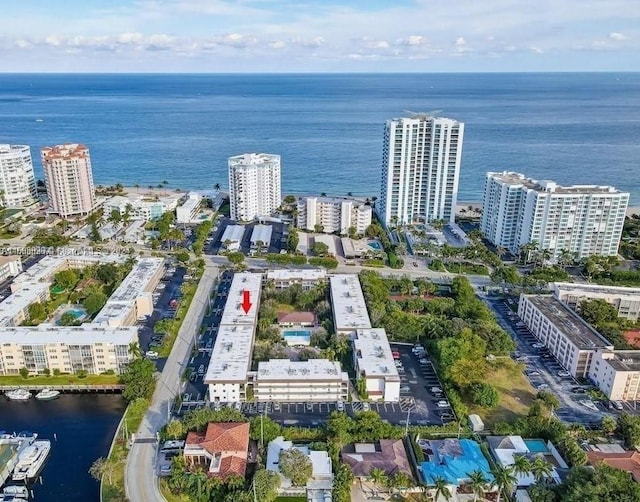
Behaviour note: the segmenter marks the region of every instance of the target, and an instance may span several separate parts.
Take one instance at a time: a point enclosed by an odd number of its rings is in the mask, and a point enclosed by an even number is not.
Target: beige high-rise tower
[[[51,147],[45,147],[41,149],[41,157],[50,209],[64,218],[71,216],[85,216],[95,207],[95,194],[89,150],[86,146],[79,144],[64,144]]]

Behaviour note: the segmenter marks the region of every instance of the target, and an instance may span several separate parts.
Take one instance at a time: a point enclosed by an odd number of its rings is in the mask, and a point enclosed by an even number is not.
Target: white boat
[[[33,396],[28,390],[20,388],[5,392],[5,396],[12,401],[27,401]]]
[[[29,492],[26,486],[15,485],[11,485],[5,487],[2,492],[3,498],[11,500],[12,498],[15,500],[25,500],[29,498]]]
[[[35,398],[38,400],[44,401],[51,400],[58,398],[60,394],[60,391],[46,388],[36,394]]]
[[[50,452],[51,444],[49,440],[38,440],[26,448],[20,455],[12,477],[13,481],[21,481],[36,478],[42,467],[47,459]]]

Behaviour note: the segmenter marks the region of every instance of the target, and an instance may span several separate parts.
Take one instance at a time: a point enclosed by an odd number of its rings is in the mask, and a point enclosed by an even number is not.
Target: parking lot
[[[545,348],[533,334],[519,320],[517,316],[511,309],[515,304],[510,305],[498,297],[487,297],[486,301],[495,313],[499,323],[512,337],[516,341],[517,349],[513,355],[515,359],[523,364],[523,370],[534,389],[548,391],[556,395],[560,402],[560,406],[555,412],[556,416],[565,423],[577,423],[589,427],[599,427],[603,416],[612,416],[616,419],[616,412],[609,409],[608,404],[592,400],[586,391],[594,387],[587,385],[582,385],[570,375],[566,371]]]

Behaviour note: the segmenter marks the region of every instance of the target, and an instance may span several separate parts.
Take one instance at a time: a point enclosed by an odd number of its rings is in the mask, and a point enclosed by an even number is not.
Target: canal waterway
[[[9,432],[29,431],[36,432],[40,438],[52,440],[51,454],[41,474],[42,484],[38,481],[32,486],[36,502],[91,502],[99,500],[99,484],[87,473],[94,460],[107,455],[116,429],[126,406],[125,400],[119,395],[97,395],[63,395],[55,401],[41,402],[33,399],[25,403],[8,401],[4,396],[0,396],[0,429]]]

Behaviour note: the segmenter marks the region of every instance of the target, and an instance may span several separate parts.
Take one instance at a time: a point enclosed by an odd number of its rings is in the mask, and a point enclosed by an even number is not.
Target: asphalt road
[[[157,431],[167,422],[170,408],[174,398],[181,390],[181,375],[199,331],[201,323],[209,303],[209,295],[218,276],[218,268],[209,262],[199,283],[196,294],[186,315],[171,353],[156,384],[156,389],[149,408],[136,434],[136,440],[129,451],[125,471],[125,487],[127,499],[138,502],[154,502],[164,500],[158,489],[158,481],[155,466],[156,444],[155,440]]]

